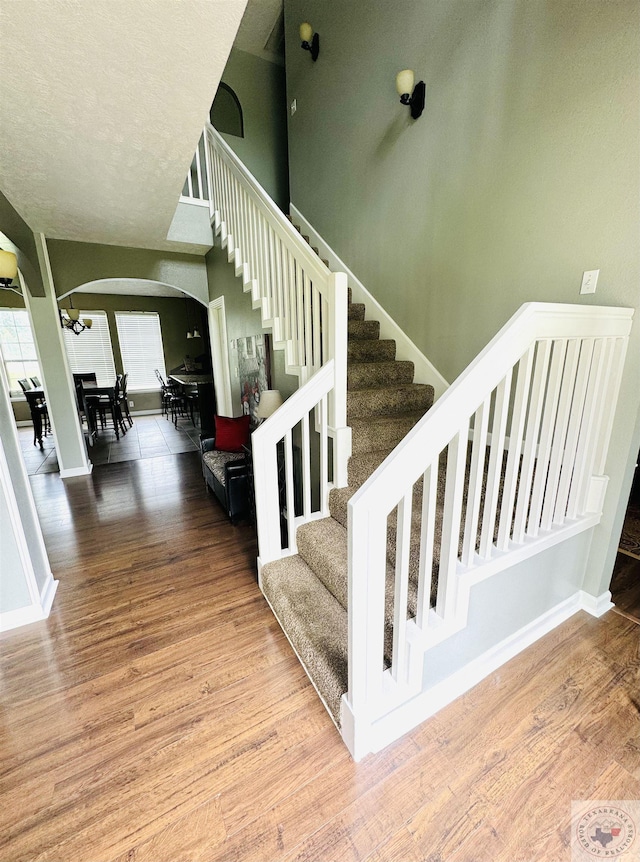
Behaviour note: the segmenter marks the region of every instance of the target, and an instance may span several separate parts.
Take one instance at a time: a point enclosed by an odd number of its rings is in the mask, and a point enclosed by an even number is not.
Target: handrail
[[[347,483],[347,463],[350,452],[350,432],[346,420],[348,299],[345,273],[332,273],[287,219],[217,131],[208,123],[205,128],[206,155],[210,210],[213,226],[243,282],[244,289],[251,294],[254,308],[260,308],[264,327],[273,329],[274,347],[285,350],[285,366],[288,373],[297,375],[302,387],[321,370],[322,386],[328,386],[321,397],[307,406],[304,419],[298,415],[296,405],[313,400],[317,381],[303,397],[298,390],[254,436],[253,462],[261,564],[284,554],[280,544],[277,447],[282,445],[289,453],[287,480],[293,481],[293,428],[302,421],[301,446],[305,480],[303,492],[304,519],[312,518],[310,479],[310,442],[309,415],[312,410],[316,431],[331,438],[333,445],[333,484],[340,487]],[[328,498],[329,456],[320,474],[320,499]],[[295,547],[295,519],[288,510],[288,552]],[[264,429],[281,427],[281,435],[276,439]],[[329,511],[323,501],[321,511]]]
[[[335,363],[331,360],[301,388],[294,393],[260,426],[252,433],[252,449],[257,528],[260,556],[259,567],[282,556],[280,521],[281,515],[279,480],[278,445],[284,440],[284,449],[288,522],[288,554],[296,551],[293,513],[295,508],[293,502],[293,446],[292,429],[299,424],[303,424],[303,436],[309,436],[309,416],[314,409],[319,409],[320,447],[321,455],[319,469],[320,502],[319,511],[325,517],[328,513],[329,476],[328,471],[326,405],[328,395],[333,387]],[[308,445],[301,452],[307,466],[298,478],[303,485],[302,494],[310,516],[310,488],[306,486],[311,471]]]
[[[349,690],[346,703],[353,714],[374,720],[385,712],[383,692],[399,686],[414,696],[420,687],[424,649],[466,625],[468,591],[462,597],[462,576],[482,577],[497,570],[507,552],[549,540],[553,531],[591,527],[601,512],[606,479],[602,477],[632,319],[633,309],[537,303],[523,305],[349,501]],[[393,652],[390,671],[383,671],[385,601],[390,566],[394,566]],[[395,563],[387,558],[387,520],[397,506]],[[407,595],[411,577],[417,586],[416,617],[407,621]],[[444,496],[437,491],[445,469]],[[414,512],[413,503],[422,496],[421,508]]]

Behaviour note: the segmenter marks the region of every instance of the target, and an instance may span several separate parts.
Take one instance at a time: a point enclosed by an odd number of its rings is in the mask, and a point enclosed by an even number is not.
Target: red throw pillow
[[[250,430],[250,423],[251,419],[250,415],[246,415],[236,418],[230,418],[215,415],[215,447],[217,450],[230,452],[238,452],[242,451],[243,445],[249,444]]]

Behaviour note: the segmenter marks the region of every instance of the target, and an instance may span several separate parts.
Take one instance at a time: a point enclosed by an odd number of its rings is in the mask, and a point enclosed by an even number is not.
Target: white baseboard
[[[582,609],[593,614],[592,608],[599,609],[603,613],[611,606],[606,593],[597,598],[589,596],[580,590],[571,596],[500,642],[447,678],[368,726],[358,726],[357,715],[344,727],[343,738],[355,758],[359,759],[368,752],[377,752],[417,726],[472,688],[494,671]],[[350,709],[345,697],[342,712],[343,718]]]
[[[348,284],[352,291],[353,301],[365,303],[367,319],[380,320],[380,337],[384,339],[392,339],[396,341],[396,359],[413,361],[415,369],[414,382],[430,384],[434,387],[435,399],[439,398],[448,388],[449,384],[433,365],[371,294],[332,249],[315,230],[298,209],[291,202],[290,213],[295,222],[300,224],[303,233],[309,236],[312,246],[318,248],[321,257],[329,261],[329,268],[333,271],[339,271],[347,274]]]
[[[50,573],[38,603],[10,611],[0,612],[0,632],[8,631],[17,628],[46,619],[49,615],[58,585],[58,581],[53,579],[53,577]]]
[[[87,467],[80,467],[67,469],[58,471],[61,479],[69,478],[81,476],[90,475],[93,468],[93,464],[89,462]]]
[[[156,409],[138,410],[131,410],[131,416],[156,415],[162,415],[162,411],[160,407]]]
[[[40,602],[43,615],[42,619],[48,617],[58,588],[59,582],[53,578],[53,576],[50,572],[46,583],[41,593]]]
[[[581,608],[588,613],[597,618],[601,617],[605,613],[609,610],[614,607],[611,592],[607,591],[599,596],[595,597],[583,591],[580,591]]]

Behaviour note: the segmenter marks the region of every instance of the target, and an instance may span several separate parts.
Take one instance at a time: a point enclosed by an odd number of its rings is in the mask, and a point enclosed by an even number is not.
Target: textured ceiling
[[[31,228],[53,238],[152,248],[169,248],[165,241],[192,157],[246,5],[246,0],[61,0],[22,0],[0,3],[0,29],[2,33],[2,71],[0,75],[0,187]]]
[[[247,7],[234,44],[237,49],[245,51],[264,59],[284,65],[284,29],[283,0],[249,0]]]

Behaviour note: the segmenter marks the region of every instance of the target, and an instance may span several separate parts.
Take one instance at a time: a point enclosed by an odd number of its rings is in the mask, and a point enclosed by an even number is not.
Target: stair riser
[[[350,340],[348,343],[348,361],[361,363],[366,362],[386,362],[395,360],[396,346],[395,341],[391,340]]]
[[[384,415],[397,415],[409,412],[426,412],[433,404],[433,387],[429,386],[413,385],[391,389],[358,390],[349,392],[347,398],[347,421],[368,417],[378,417]]]
[[[364,420],[354,420],[352,427],[352,454],[356,455],[380,449],[388,449],[395,448],[416,423],[418,417],[399,417],[395,422],[385,423],[370,421],[365,424]]]
[[[348,321],[363,321],[365,316],[365,305],[360,303],[350,303],[348,306]]]
[[[379,362],[351,363],[348,367],[348,373],[347,384],[348,390],[353,390],[386,386],[412,384],[414,375],[414,363],[406,361],[396,361],[394,362]]]
[[[368,320],[350,320],[348,323],[348,336],[349,340],[368,340],[379,339],[380,327],[379,321]]]

